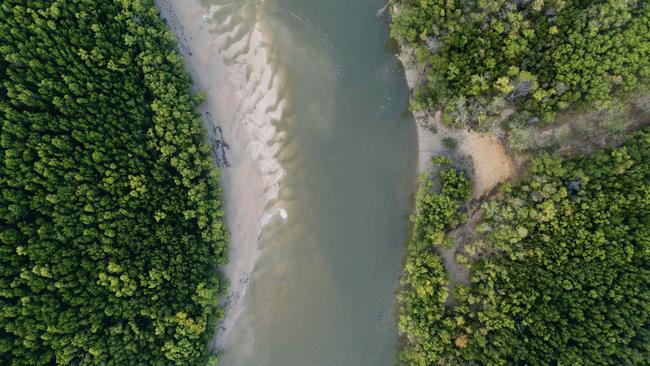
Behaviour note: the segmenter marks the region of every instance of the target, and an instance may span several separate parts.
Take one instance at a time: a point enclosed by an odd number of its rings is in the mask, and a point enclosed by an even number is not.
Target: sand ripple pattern
[[[269,222],[272,216],[277,216],[286,222],[288,213],[283,208],[275,207],[279,196],[280,181],[286,173],[276,158],[282,147],[278,137],[281,126],[281,120],[286,102],[281,93],[282,79],[272,59],[272,48],[265,38],[258,16],[258,5],[253,3],[237,3],[224,1],[220,4],[211,6],[204,19],[212,24],[211,30],[220,44],[219,49],[224,63],[235,70],[231,73],[235,80],[231,80],[234,86],[238,105],[235,109],[236,127],[248,137],[246,149],[251,158],[257,162],[263,175],[265,199],[268,203],[267,209],[260,219],[262,226]]]
[[[245,295],[250,286],[252,275],[261,246],[264,227],[282,226],[290,219],[286,209],[287,199],[292,195],[290,190],[281,191],[287,180],[287,175],[279,161],[285,161],[291,139],[287,128],[285,86],[285,79],[261,15],[266,4],[261,0],[155,0],[163,16],[179,40],[178,48],[185,58],[198,89],[205,91],[208,96],[204,116],[213,117],[204,119],[211,137],[215,138],[213,130],[222,131],[230,149],[224,160],[232,164],[224,169],[224,196],[226,203],[226,217],[231,235],[230,262],[224,269],[231,283],[226,301],[227,311],[215,341],[216,347],[222,347],[243,310]]]
[[[216,346],[223,346],[235,324],[239,320],[244,307],[245,294],[249,288],[256,260],[251,257],[257,257],[263,239],[262,234],[264,227],[272,223],[286,223],[289,218],[287,212],[280,199],[280,191],[286,172],[278,161],[287,133],[283,119],[287,102],[283,94],[284,79],[273,53],[273,48],[269,41],[259,14],[263,5],[259,2],[237,2],[217,0],[203,17],[203,21],[207,22],[223,64],[228,68],[229,83],[235,96],[232,108],[234,121],[232,135],[237,136],[236,141],[245,142],[245,152],[256,164],[262,180],[264,209],[259,213],[255,238],[249,238],[256,243],[232,243],[233,246],[243,245],[251,249],[245,249],[247,258],[240,259],[242,264],[234,263],[234,270],[229,274],[232,284],[227,301],[228,311],[219,331]]]

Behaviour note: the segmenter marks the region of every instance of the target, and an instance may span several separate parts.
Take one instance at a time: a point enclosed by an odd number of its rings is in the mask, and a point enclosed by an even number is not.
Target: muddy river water
[[[231,263],[226,269],[232,281],[227,319],[218,332],[217,346],[224,351],[220,366],[395,366],[397,357],[397,329],[395,293],[398,286],[416,173],[417,145],[415,125],[407,109],[408,90],[402,68],[389,44],[387,19],[378,15],[386,0],[182,0],[161,1],[163,13],[177,33],[198,87],[207,93],[211,123],[223,125],[223,134],[230,147],[230,167],[224,169],[224,195],[232,238]]]

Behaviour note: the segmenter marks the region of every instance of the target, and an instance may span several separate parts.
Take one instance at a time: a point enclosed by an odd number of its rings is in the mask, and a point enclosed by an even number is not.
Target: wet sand
[[[264,25],[256,18],[255,9],[242,6],[234,10],[232,4],[205,6],[198,0],[155,0],[162,15],[178,40],[178,48],[185,60],[188,71],[192,74],[196,91],[204,92],[207,97],[201,111],[215,154],[215,160],[222,167],[221,174],[226,222],[230,234],[229,263],[223,269],[230,285],[225,303],[226,316],[220,327],[215,344],[220,347],[242,312],[244,296],[249,287],[257,255],[259,238],[263,226],[275,217],[286,221],[286,212],[276,204],[280,182],[284,171],[275,158],[280,148],[277,123],[283,112],[283,101],[280,95],[280,78],[271,63],[270,52],[263,29]]]

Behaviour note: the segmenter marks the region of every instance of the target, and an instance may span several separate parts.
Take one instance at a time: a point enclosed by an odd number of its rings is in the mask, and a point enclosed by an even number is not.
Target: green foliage
[[[445,137],[442,142],[443,146],[447,149],[452,149],[452,150],[456,148],[458,144],[456,140],[450,137]]]
[[[197,110],[198,99],[191,97],[191,81],[174,49],[173,37],[167,30],[151,0],[69,1],[5,0],[0,3],[0,297],[0,365],[199,365],[208,362],[207,342],[222,311],[217,305],[217,295],[223,288],[215,267],[225,261],[226,249],[217,173],[213,167]]]
[[[440,236],[447,226],[458,224],[462,219],[462,215],[458,214],[462,202],[468,198],[471,190],[469,181],[460,173],[453,169],[446,169],[441,171],[440,175],[441,185],[441,193],[436,193],[433,189],[433,185],[431,180],[425,180],[422,184],[417,200],[417,214],[414,219],[415,227],[419,230],[418,235],[427,240],[442,244],[442,239]]]
[[[410,246],[405,278],[406,294],[401,294],[400,327],[409,339],[401,354],[402,361],[410,365],[468,364],[487,365],[646,365],[650,357],[650,214],[650,131],[642,131],[624,146],[573,161],[563,161],[558,157],[545,155],[533,160],[531,170],[517,186],[503,186],[501,199],[486,202],[483,207],[485,222],[478,226],[489,234],[482,240],[489,244],[480,260],[472,264],[469,287],[456,292],[457,304],[451,308],[444,308],[446,276],[438,258],[430,250],[431,244],[424,243],[417,247]],[[436,230],[449,221],[435,222]],[[418,232],[426,232],[416,225]]]
[[[450,165],[454,162],[451,159],[451,158],[445,156],[436,155],[435,157],[434,155],[431,159],[432,164],[437,165]]]
[[[399,295],[400,307],[399,327],[408,339],[400,358],[415,365],[427,365],[432,363],[436,356],[444,351],[444,347],[450,342],[454,323],[448,319],[444,306],[447,296],[447,276],[441,260],[431,246],[442,245],[449,241],[445,232],[461,223],[465,219],[460,207],[469,198],[471,191],[470,183],[462,173],[450,168],[440,171],[441,192],[434,192],[432,180],[428,179],[422,182],[417,198],[417,213],[412,218],[414,227],[413,234],[408,246],[408,253],[403,276],[401,282],[404,288]]]
[[[497,115],[507,107],[515,107],[518,111],[529,113],[544,121],[553,121],[555,112],[575,105],[590,104],[629,92],[650,78],[650,2],[643,0],[619,1],[540,0],[532,1],[489,0],[397,0],[401,12],[393,20],[392,35],[414,47],[419,61],[429,66],[429,83],[418,88],[413,107],[426,108],[444,107],[450,123],[459,124],[485,121],[489,115]]]

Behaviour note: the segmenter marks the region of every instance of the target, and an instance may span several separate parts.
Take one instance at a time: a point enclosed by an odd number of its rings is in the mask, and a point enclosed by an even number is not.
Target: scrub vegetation
[[[447,286],[449,278],[434,248],[446,244],[449,232],[463,221],[469,185],[462,175],[452,170],[442,170],[439,192],[434,191],[431,180],[425,181],[417,199],[417,211],[413,218],[414,230],[409,247],[400,300],[400,328],[405,338],[400,360],[409,365],[450,365],[465,364],[488,365],[645,365],[650,357],[650,204],[650,130],[639,132],[623,146],[573,160],[563,160],[556,155],[548,154],[532,159],[529,170],[518,184],[502,186],[500,193],[482,204],[480,219],[471,242],[464,243],[456,256],[457,261],[470,266],[470,284],[455,286],[453,305],[448,302]]]
[[[435,246],[448,246],[453,243],[446,233],[466,221],[466,216],[461,210],[465,201],[469,199],[471,192],[470,182],[463,173],[453,168],[441,169],[439,178],[441,186],[439,190],[434,189],[433,176],[423,180],[416,198],[416,213],[411,218],[413,225],[413,233],[408,245],[405,267],[401,282],[403,289],[398,296],[400,304],[399,329],[408,337],[400,358],[409,364],[418,365],[430,365],[440,358],[438,356],[449,344],[451,333],[445,329],[452,329],[453,318],[447,313],[445,305],[448,295],[447,285],[449,280],[442,261],[435,251]],[[450,163],[447,159],[437,158],[437,163],[442,164]]]
[[[226,261],[226,236],[217,177],[196,109],[201,100],[191,94],[191,82],[174,47],[173,37],[167,30],[151,0],[71,1],[5,0],[0,3],[0,265],[0,365],[203,365],[217,360],[206,348],[222,311],[217,305],[217,296],[224,286],[215,268]]]
[[[412,102],[414,109],[444,109],[443,121],[450,125],[489,128],[491,124],[509,115],[507,128],[517,129],[543,122],[555,121],[557,112],[570,109],[618,109],[617,103],[650,79],[650,2],[643,0],[620,1],[536,0],[521,1],[501,0],[395,0],[399,10],[393,21],[392,35],[413,49],[417,62],[427,70],[427,81],[418,86]]]
[[[435,110],[442,111],[441,122],[454,127],[468,127],[492,132],[509,143],[510,151],[535,152],[532,156],[518,155],[526,170],[516,182],[504,184],[497,193],[480,201],[467,202],[469,195],[456,181],[464,176],[448,166],[449,159],[435,159],[444,164],[439,177],[428,177],[418,194],[412,239],[409,244],[400,300],[400,329],[404,337],[400,359],[408,365],[647,365],[650,355],[650,130],[640,130],[630,137],[626,132],[648,123],[648,81],[650,77],[650,2],[642,0],[622,1],[533,0],[521,1],[396,0],[392,34],[402,45],[406,63],[414,60],[416,69],[424,71],[412,96],[412,108],[430,120]],[[467,267],[470,277],[458,278],[459,266]]]

